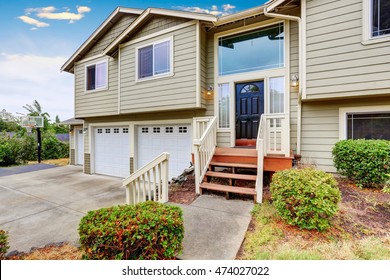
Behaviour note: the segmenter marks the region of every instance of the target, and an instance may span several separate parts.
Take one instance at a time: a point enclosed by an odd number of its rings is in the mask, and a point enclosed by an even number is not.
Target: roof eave
[[[217,26],[243,19],[249,17],[264,13],[264,9],[266,8],[266,5],[261,5],[263,6],[259,6],[249,9],[233,14],[228,15],[220,17],[216,23],[214,24]]]

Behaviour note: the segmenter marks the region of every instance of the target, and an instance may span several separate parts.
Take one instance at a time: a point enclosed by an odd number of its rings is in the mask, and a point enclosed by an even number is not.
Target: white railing
[[[289,122],[289,114],[280,113],[278,114],[263,114],[261,119],[262,123],[260,124],[259,133],[259,137],[261,135],[261,139],[264,139],[264,143],[265,149],[264,148],[265,155],[270,154],[279,154],[288,157],[290,156],[290,145]]]
[[[194,155],[195,175],[196,193],[199,194],[200,192],[200,185],[204,177],[215,151],[217,143],[217,125],[216,116],[211,118],[195,118],[194,121]]]
[[[149,200],[152,200],[163,203],[168,202],[168,181],[169,159],[169,153],[165,152],[160,155],[125,179],[123,181],[123,185],[126,189],[126,204],[135,204]]]
[[[260,122],[257,138],[256,144],[257,156],[258,154],[257,163],[257,175],[255,189],[257,194],[256,195],[256,202],[258,203],[262,203],[263,189],[263,181],[264,159],[264,153],[265,149],[264,132],[265,132],[264,125],[264,113],[261,117]]]

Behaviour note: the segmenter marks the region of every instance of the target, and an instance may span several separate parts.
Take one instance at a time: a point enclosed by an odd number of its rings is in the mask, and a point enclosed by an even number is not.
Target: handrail
[[[215,152],[217,141],[216,130],[217,132],[217,118],[212,116],[207,124],[207,128],[206,128],[200,138],[196,138],[193,140],[194,148],[195,181],[196,187],[196,193],[200,194],[200,185],[208,169],[210,163]],[[204,121],[204,118],[195,118],[194,121],[195,127],[197,121]]]
[[[126,188],[126,204],[134,204],[152,199],[159,202],[164,203],[168,201],[168,181],[169,153],[164,152],[126,178],[122,181],[122,186]]]

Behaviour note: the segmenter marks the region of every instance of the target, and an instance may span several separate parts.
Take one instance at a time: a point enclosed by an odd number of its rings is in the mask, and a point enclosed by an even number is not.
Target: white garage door
[[[144,126],[138,126],[138,167],[140,168],[149,162],[154,158],[164,152],[170,152],[169,167],[169,178],[176,177],[182,173],[184,169],[190,167],[191,155],[191,127],[188,123],[184,125],[166,125]]]
[[[100,128],[95,128],[94,135],[94,149],[95,173],[121,177],[127,177],[130,172],[130,160],[129,133],[129,129],[126,127],[104,127]]]

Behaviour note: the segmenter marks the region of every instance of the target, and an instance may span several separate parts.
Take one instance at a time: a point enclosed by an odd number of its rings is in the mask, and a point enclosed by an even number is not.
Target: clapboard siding
[[[133,35],[132,39],[136,39],[139,38],[158,32],[166,29],[186,22],[190,19],[172,17],[168,17],[161,15],[153,15],[152,19],[148,21]]]
[[[390,42],[385,42],[368,45],[362,45],[363,21],[363,0],[345,0],[341,1],[331,0],[312,0],[307,2],[307,36],[306,40],[307,58],[307,99],[338,98],[365,96],[376,94],[390,94],[390,51]]]
[[[290,87],[290,101],[289,99],[290,106],[289,111],[290,109],[290,148],[296,153],[297,145],[297,119],[298,93],[299,87]],[[290,74],[299,74],[299,55],[298,24],[295,22],[290,22]]]
[[[104,49],[121,33],[137,18],[137,15],[131,15],[127,14],[125,15],[124,15],[113,26],[103,37],[99,39],[96,43],[88,52],[84,57],[84,58],[88,58],[97,55],[101,54]]]
[[[305,163],[314,164],[324,171],[334,172],[336,171],[333,165],[332,154],[331,152],[334,145],[339,140],[339,109],[342,107],[358,107],[373,106],[386,104],[390,104],[390,97],[382,97],[380,98],[368,98],[350,99],[338,100],[338,102],[331,101],[311,102],[303,103],[302,112],[302,128],[301,153]]]
[[[92,116],[105,116],[115,114],[117,114],[118,110],[118,59],[117,58],[102,58],[104,59],[108,59],[108,86],[107,90],[101,90],[89,92],[85,90],[86,86],[85,67],[87,65],[101,61],[103,59],[99,59],[77,64],[75,66],[75,117],[80,118]]]
[[[148,112],[166,110],[176,110],[196,107],[196,24],[162,35],[121,48],[121,103],[120,108],[122,113]],[[152,43],[159,40],[171,37],[173,35],[173,69],[174,75],[145,81],[136,81],[135,72],[135,62],[136,48],[143,45]]]

